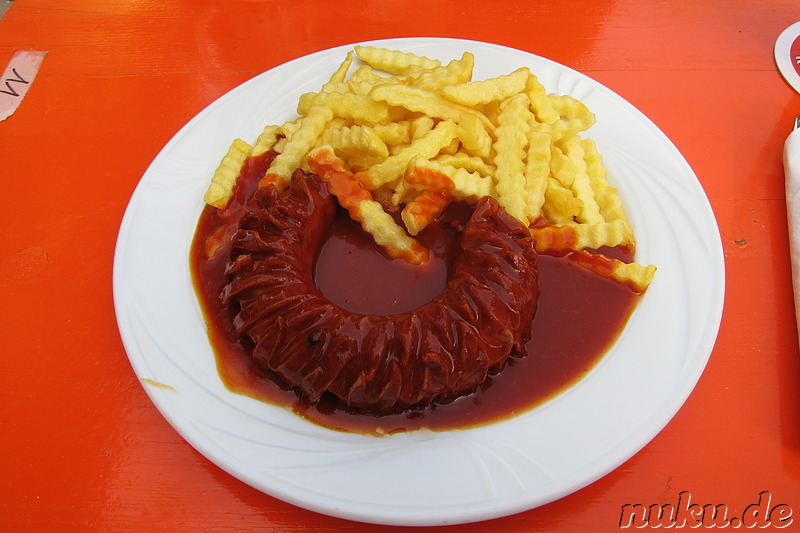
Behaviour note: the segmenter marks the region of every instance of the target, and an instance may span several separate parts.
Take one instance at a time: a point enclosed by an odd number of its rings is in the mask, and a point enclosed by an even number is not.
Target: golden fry
[[[377,101],[367,96],[346,92],[321,92],[317,93],[306,93],[300,97],[297,110],[299,115],[307,115],[314,106],[327,107],[334,116],[361,121],[365,123],[378,123],[389,120],[390,116],[389,106],[385,103]]]
[[[566,187],[559,181],[552,177],[548,177],[545,193],[545,201],[542,207],[542,211],[546,218],[550,223],[559,225],[566,224],[573,224],[575,218],[580,212],[582,206],[580,200],[575,197],[570,189]]]
[[[585,139],[581,143],[584,150],[584,157],[586,164],[586,171],[589,176],[592,187],[595,191],[595,196],[603,218],[607,221],[621,220],[627,222],[627,217],[624,211],[621,200],[616,189],[610,186],[607,179],[607,174],[600,155],[593,140],[589,139]]]
[[[353,61],[353,57],[354,51],[351,50],[346,54],[345,58],[336,71],[334,72],[329,80],[328,84],[341,83],[345,81],[347,73],[351,66]]]
[[[432,221],[442,213],[450,201],[447,195],[441,193],[428,190],[418,195],[415,199],[408,203],[401,213],[401,217],[409,234],[416,235],[421,231]]]
[[[559,115],[560,118],[551,123],[542,122],[537,125],[538,130],[550,134],[554,141],[585,131],[595,123],[595,116],[582,102],[568,95],[548,95],[554,109]]]
[[[370,190],[375,189],[385,184],[392,183],[401,177],[407,165],[413,158],[418,156],[429,159],[437,155],[441,149],[449,145],[457,133],[457,127],[455,123],[448,121],[442,121],[435,128],[394,155],[390,156],[380,163],[356,174],[356,179]]]
[[[410,79],[409,84],[418,88],[431,91],[436,91],[454,85],[465,83],[471,80],[474,66],[474,55],[468,52],[464,52],[461,58],[451,61],[447,65],[425,70]]]
[[[364,126],[349,126],[340,128],[329,128],[324,130],[320,140],[321,144],[331,145],[339,157],[346,160],[356,159],[362,162],[374,162],[378,162],[388,157],[388,148],[378,134],[371,128]]]
[[[525,66],[509,74],[485,80],[477,81],[446,87],[439,92],[449,100],[468,106],[483,105],[493,101],[502,101],[522,92],[525,88],[531,71]]]
[[[510,214],[519,220],[527,223],[526,209],[524,197],[519,193],[525,189],[525,170],[524,159],[527,148],[527,134],[530,127],[530,119],[529,100],[526,94],[520,93],[505,102],[501,109],[498,117],[499,125],[496,131],[497,140],[494,145],[496,154],[494,160],[496,168],[495,178],[499,204]]]
[[[281,127],[276,125],[267,125],[264,129],[260,135],[259,135],[255,144],[252,148],[249,155],[252,156],[258,156],[273,148],[279,137],[282,133]]]
[[[542,207],[545,202],[545,194],[547,190],[550,171],[550,164],[551,152],[549,135],[531,129],[528,133],[528,149],[525,170],[525,197],[527,218],[531,222],[537,220],[542,214]]]
[[[457,200],[473,204],[485,196],[496,197],[494,182],[490,177],[484,177],[476,173],[470,172],[464,169],[444,164],[434,160],[428,160],[417,157],[410,162],[404,174],[405,182],[420,190],[430,190],[447,193]]]
[[[584,150],[579,137],[573,135],[561,140],[559,144],[560,148],[554,148],[556,152],[561,151],[561,155],[567,158],[573,164],[569,167],[574,169],[575,173],[572,180],[571,188],[577,198],[581,200],[582,205],[581,212],[577,215],[577,220],[582,223],[593,224],[604,220],[600,212],[600,208],[595,198],[595,192],[590,181],[584,156]]]
[[[393,122],[376,124],[372,127],[375,132],[384,142],[387,145],[410,144],[413,133],[413,122],[408,120],[397,122]]]
[[[489,129],[493,129],[494,125],[481,113],[472,108],[449,101],[434,92],[409,86],[384,84],[376,86],[370,93],[371,97],[377,101],[387,103],[388,105],[402,107],[410,111],[424,114],[430,117],[453,121],[459,123],[464,115],[471,115],[479,120]]]
[[[547,95],[544,88],[532,72],[528,77],[526,84],[525,90],[528,95],[531,102],[531,108],[535,115],[538,122],[548,124],[552,124],[560,119],[560,114],[555,108],[552,101]]]
[[[251,150],[250,145],[244,141],[237,138],[232,143],[228,151],[221,161],[211,178],[211,182],[204,196],[204,201],[208,204],[221,209],[226,207],[232,195],[238,177],[241,172],[243,165]]]
[[[638,263],[626,263],[617,259],[607,257],[601,254],[593,253],[587,250],[579,250],[568,254],[567,257],[580,266],[586,269],[630,287],[634,292],[643,293],[647,288],[653,279],[657,269],[652,265],[645,266]]]
[[[546,226],[539,228],[534,228],[530,230],[534,238],[537,251],[544,252],[563,252],[571,250],[580,250],[586,248],[595,249],[603,247],[630,246],[634,245],[631,232],[627,224],[621,221],[603,222],[595,224],[557,225]]]
[[[495,168],[491,165],[487,164],[482,158],[475,156],[471,156],[462,151],[452,154],[441,154],[435,157],[433,161],[446,165],[467,170],[472,173],[475,173],[483,177],[492,176],[495,172]]]
[[[404,52],[371,46],[355,45],[355,51],[359,59],[377,69],[393,74],[404,74],[417,67],[424,69],[430,69],[442,66],[439,60],[431,59],[408,52]]]
[[[300,119],[300,127],[295,131],[287,142],[283,152],[276,156],[265,175],[259,183],[259,187],[272,183],[281,190],[286,188],[290,181],[292,173],[304,163],[306,154],[313,148],[326,125],[333,117],[333,113],[329,107],[319,105],[311,108],[306,116]]]
[[[483,159],[487,159],[491,156],[493,140],[480,118],[470,114],[465,114],[460,117],[458,137],[463,145],[465,151],[472,155],[478,156]]]

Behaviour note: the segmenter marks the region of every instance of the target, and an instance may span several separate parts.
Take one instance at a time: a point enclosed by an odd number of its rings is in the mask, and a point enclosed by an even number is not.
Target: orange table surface
[[[222,471],[187,444],[154,408],[128,362],[115,321],[111,279],[115,242],[124,211],[137,182],[164,144],[193,116],[224,93],[265,70],[298,57],[338,45],[379,38],[433,36],[474,39],[522,49],[567,65],[601,82],[636,106],[667,134],[695,170],[717,217],[725,256],[726,290],[723,318],[717,342],[698,385],[676,416],[645,448],[607,476],[574,493],[542,507],[492,521],[439,528],[448,531],[615,531],[623,504],[674,504],[683,490],[700,504],[722,504],[738,515],[763,492],[794,510],[792,529],[800,526],[800,366],[788,253],[782,148],[795,116],[800,116],[800,98],[779,75],[772,56],[776,36],[800,17],[797,0],[725,1],[576,0],[571,2],[396,0],[358,2],[159,0],[15,0],[0,22],[0,63],[5,65],[16,50],[48,50],[39,74],[18,110],[0,126],[0,531],[376,531],[395,528],[362,524],[306,511],[262,493]]]

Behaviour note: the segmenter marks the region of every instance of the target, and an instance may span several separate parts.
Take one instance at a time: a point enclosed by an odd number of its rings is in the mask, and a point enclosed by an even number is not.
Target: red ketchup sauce
[[[228,242],[253,191],[275,154],[271,151],[247,161],[229,206],[222,211],[206,205],[200,217],[191,249],[190,265],[196,292],[204,314],[220,377],[229,390],[272,404],[285,406],[314,423],[333,429],[379,435],[422,428],[434,430],[462,429],[492,423],[528,411],[559,394],[586,375],[618,338],[639,298],[630,288],[593,274],[567,258],[539,254],[539,299],[525,358],[511,357],[501,372],[488,378],[477,391],[445,404],[383,416],[357,414],[336,407],[334,400],[325,398],[313,406],[302,403],[293,392],[282,390],[253,364],[247,351],[233,333],[232,320],[234,312],[221,304],[219,295],[226,281],[223,271],[228,260]],[[339,211],[315,263],[315,281],[322,294],[337,306],[355,313],[387,315],[409,311],[433,299],[448,282],[448,264],[458,233],[453,228],[466,220],[471,210],[462,204],[453,204],[440,218],[421,232],[417,239],[432,252],[429,261],[420,267],[386,257],[344,210]],[[633,259],[629,249],[603,249],[602,253],[625,260]]]

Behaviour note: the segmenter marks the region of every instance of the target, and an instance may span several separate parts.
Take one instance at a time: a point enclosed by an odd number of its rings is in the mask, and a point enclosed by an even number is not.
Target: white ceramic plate
[[[592,79],[551,61],[521,51],[479,42],[433,38],[412,38],[371,43],[450,61],[468,50],[476,57],[475,80],[491,77],[528,65],[549,92],[574,95],[597,114],[597,124],[588,131],[603,154],[611,182],[619,188],[637,237],[637,261],[659,266],[655,279],[616,344],[586,378],[551,401],[516,418],[481,428],[438,433],[416,432],[380,438],[331,431],[312,424],[284,409],[229,392],[220,381],[188,269],[188,252],[209,177],[235,136],[253,142],[265,124],[292,120],[298,95],[320,88],[351,46],[322,51],[281,65],[239,86],[206,108],[175,135],[145,173],[130,202],[119,233],[114,266],[114,296],[119,327],[131,364],[158,409],[187,441],[220,468],[267,494],[308,509],[344,518],[384,524],[427,525],[462,523],[499,517],[540,506],[586,486],[633,456],[668,423],[692,390],[706,364],[719,330],[724,290],[723,257],[717,224],[700,184],[682,156],[661,131],[629,103]]]

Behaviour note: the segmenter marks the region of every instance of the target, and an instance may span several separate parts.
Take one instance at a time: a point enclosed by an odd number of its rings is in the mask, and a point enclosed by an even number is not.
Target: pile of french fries
[[[580,101],[568,95],[549,94],[527,66],[491,79],[473,81],[474,56],[468,52],[446,64],[417,54],[370,46],[356,46],[318,92],[302,94],[297,105],[298,118],[282,125],[267,125],[252,146],[236,138],[214,174],[204,201],[219,208],[226,207],[245,159],[272,150],[278,153],[259,185],[287,188],[295,168],[302,168],[320,175],[336,198],[389,255],[422,264],[428,253],[414,238],[454,200],[473,204],[485,196],[492,196],[510,214],[529,227],[539,252],[561,254],[579,251],[578,262],[642,293],[654,277],[655,267],[603,258],[602,265],[585,259],[598,247],[635,246],[635,239],[616,189],[609,184],[601,157],[593,141],[580,135],[595,123],[595,115]],[[402,224],[395,221],[398,212]]]

